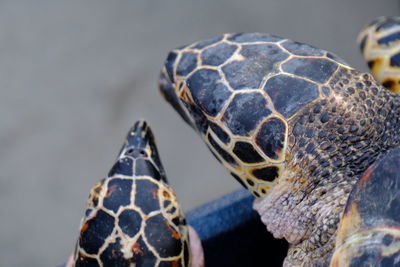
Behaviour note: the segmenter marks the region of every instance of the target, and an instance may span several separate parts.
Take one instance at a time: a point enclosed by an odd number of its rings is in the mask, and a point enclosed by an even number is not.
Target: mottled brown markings
[[[175,229],[168,223],[166,223],[166,225],[171,234],[171,235],[174,239],[179,240],[181,239],[181,236],[176,229]]]
[[[139,244],[140,243],[136,242],[132,245],[131,249],[132,253],[136,254],[140,254],[142,255],[145,253],[140,249]]]
[[[110,188],[109,186],[106,194],[105,197],[107,198],[111,196],[117,189],[118,191],[117,185],[112,185]]]
[[[163,196],[166,198],[170,198],[171,197],[169,192],[165,190],[163,190]]]

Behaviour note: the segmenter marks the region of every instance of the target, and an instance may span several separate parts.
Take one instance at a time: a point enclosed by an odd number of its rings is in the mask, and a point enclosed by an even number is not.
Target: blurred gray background
[[[55,266],[65,261],[72,250],[78,231],[78,226],[90,188],[107,173],[113,162],[127,131],[137,118],[146,118],[153,127],[167,174],[185,210],[190,209],[240,187],[214,159],[197,136],[160,97],[156,85],[159,71],[168,51],[174,47],[226,32],[269,32],[317,46],[336,53],[356,68],[366,70],[355,42],[358,31],[375,17],[382,15],[400,15],[400,6],[398,0],[308,0],[302,1],[280,0],[223,0],[189,1],[185,0],[79,1],[0,1],[0,221],[0,266]]]

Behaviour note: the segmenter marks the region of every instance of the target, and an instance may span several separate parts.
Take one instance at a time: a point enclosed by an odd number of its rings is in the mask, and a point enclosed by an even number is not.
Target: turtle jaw
[[[179,114],[185,122],[195,129],[194,123],[192,121],[182,106],[181,102],[179,98],[177,88],[174,82],[173,83],[166,72],[165,67],[161,72],[158,84],[159,89],[163,97]]]

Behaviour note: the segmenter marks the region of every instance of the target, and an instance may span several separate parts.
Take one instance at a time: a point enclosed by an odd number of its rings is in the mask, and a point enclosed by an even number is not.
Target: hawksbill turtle
[[[283,266],[388,266],[400,264],[400,219],[399,215],[400,163],[400,96],[395,94],[399,89],[400,20],[396,18],[380,18],[367,27],[358,38],[362,52],[378,82],[369,74],[358,72],[333,53],[274,35],[262,33],[227,34],[181,47],[170,52],[161,73],[159,86],[164,97],[190,126],[198,132],[213,154],[227,169],[238,182],[256,197],[254,206],[269,231],[277,238],[284,238],[291,244]],[[87,204],[87,210],[81,224],[79,237],[71,264],[77,266],[202,266],[203,262],[198,238],[193,230],[189,231],[172,189],[168,185],[150,129],[145,122],[138,122],[129,132],[125,143],[115,164],[106,178],[92,189]],[[384,88],[379,82],[388,87],[392,92]]]
[[[175,266],[201,266],[203,259],[200,241],[193,229],[188,226],[172,188],[168,185],[166,175],[159,156],[152,131],[146,121],[138,121],[128,132],[124,143],[114,164],[105,179],[103,179],[91,189],[84,216],[80,225],[80,232],[73,256],[70,261],[68,266],[156,266],[160,267]],[[189,245],[189,236],[192,241]]]
[[[400,208],[393,209],[392,203],[400,204],[396,182],[378,184],[377,176],[368,176],[368,172],[376,173],[379,168],[373,170],[367,168],[400,144],[400,96],[386,89],[369,74],[357,71],[333,53],[308,45],[265,33],[228,34],[184,46],[170,52],[161,73],[159,87],[164,97],[190,126],[196,130],[214,155],[238,181],[256,197],[254,205],[267,229],[277,238],[284,238],[291,244],[283,266],[327,266],[330,262],[335,267],[342,255],[357,251],[349,261],[349,265],[373,262],[373,266],[390,262],[400,265],[400,222],[397,215]],[[378,19],[360,34],[360,47],[375,73],[381,68],[386,67],[378,76],[379,81],[396,91],[399,78],[394,70],[399,71],[400,29],[399,18]],[[387,199],[379,207],[380,217],[366,207],[371,205],[378,199]],[[367,233],[353,230],[366,230],[367,226],[374,228]],[[376,52],[381,50],[391,51],[390,55]],[[384,242],[384,237],[397,242]],[[393,231],[386,231],[392,222]],[[375,242],[366,242],[366,238],[372,238]],[[380,252],[372,244],[381,246]],[[375,39],[379,46],[373,46]],[[354,188],[353,196],[348,198]]]

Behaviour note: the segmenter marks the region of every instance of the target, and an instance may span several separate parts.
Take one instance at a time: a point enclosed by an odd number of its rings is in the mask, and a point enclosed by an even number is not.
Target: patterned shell
[[[328,266],[337,244],[338,226],[350,193],[364,171],[389,150],[400,144],[399,131],[400,98],[378,84],[370,74],[358,72],[347,65],[343,60],[324,50],[268,34],[256,33],[228,34],[175,49],[168,56],[161,74],[159,86],[164,96],[190,126],[196,129],[216,157],[242,185],[258,197],[253,206],[270,232],[277,238],[285,238],[291,245],[283,266]],[[359,211],[362,224],[374,215],[362,212],[362,204]],[[360,251],[371,252],[369,248],[364,250],[362,242],[356,246]],[[345,230],[339,229],[339,236],[346,235]],[[352,213],[347,221],[358,217]],[[385,244],[377,237],[374,242]],[[379,188],[379,183],[375,181],[371,184]],[[362,193],[363,197],[368,197],[368,193]]]
[[[168,56],[161,74],[159,86],[164,96],[174,107],[188,124],[198,131],[214,155],[244,187],[248,189],[257,197],[265,196],[275,184],[285,169],[285,165],[291,156],[287,151],[290,126],[291,120],[306,107],[325,100],[331,91],[329,84],[333,76],[341,69],[351,69],[344,61],[333,54],[311,46],[263,33],[245,33],[241,34],[229,34],[196,43],[173,50]],[[329,118],[326,113],[320,120],[325,123]]]
[[[400,17],[380,17],[368,25],[358,36],[358,42],[364,58],[367,62],[370,69],[375,78],[383,84],[387,88],[396,93],[400,93]]]
[[[87,208],[80,227],[80,234],[74,256],[75,266],[133,266],[189,266],[188,232],[186,223],[173,191],[167,184],[166,177],[155,144],[153,134],[145,121],[138,121],[129,132],[116,162],[105,179],[92,188],[87,204]]]

